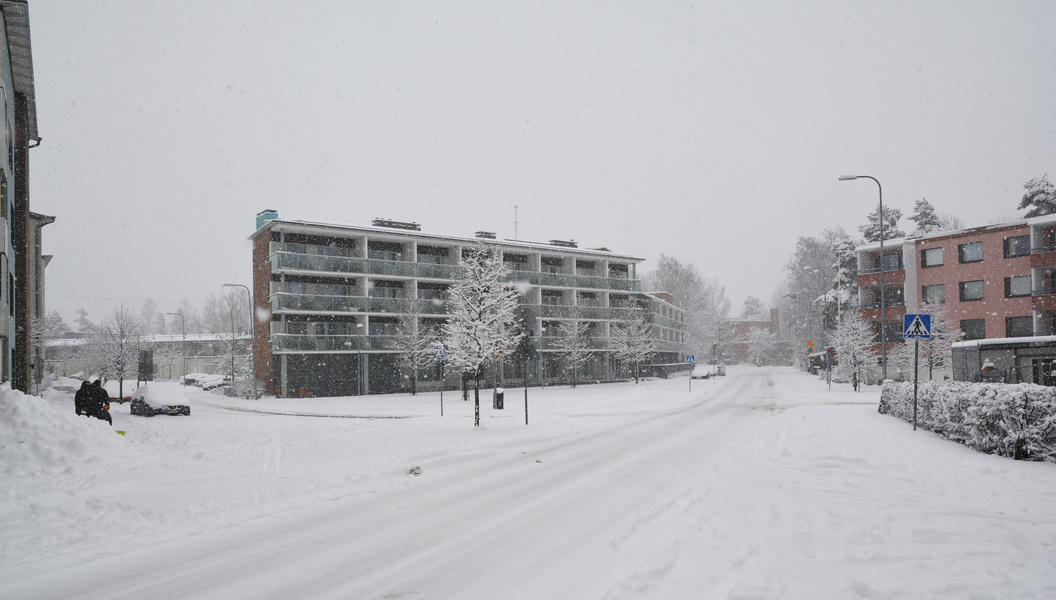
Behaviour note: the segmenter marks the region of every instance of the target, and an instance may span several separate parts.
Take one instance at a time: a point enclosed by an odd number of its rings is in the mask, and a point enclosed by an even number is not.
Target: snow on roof
[[[976,340],[954,342],[951,347],[958,348],[964,348],[981,346],[1002,345],[1021,345],[1040,346],[1051,345],[1056,346],[1056,335],[1049,335],[1045,336],[1033,336],[1002,338],[991,338]]]
[[[319,229],[362,232],[373,232],[397,238],[425,238],[476,244],[479,240],[475,237],[436,234],[418,231],[410,231],[381,227],[326,223],[296,220],[272,219],[250,234],[249,239],[254,239],[264,232],[279,226],[289,229],[304,228],[304,233],[318,233]],[[493,242],[501,246],[522,248],[543,251],[549,250],[562,254],[576,254],[611,257],[629,261],[642,262],[644,258],[614,253],[604,248],[574,248],[538,242],[504,239]]]

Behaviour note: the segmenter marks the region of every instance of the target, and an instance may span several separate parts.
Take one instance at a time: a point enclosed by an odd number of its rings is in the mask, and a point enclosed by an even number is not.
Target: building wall
[[[277,220],[266,223],[253,235],[254,291],[257,306],[269,319],[257,328],[258,369],[270,392],[291,395],[342,395],[391,392],[406,388],[406,380],[386,342],[393,340],[397,320],[409,314],[435,323],[445,318],[448,311],[440,287],[452,284],[458,276],[462,252],[476,245],[475,239],[448,237],[397,229],[338,226]],[[536,378],[545,379],[557,353],[553,337],[562,321],[593,322],[597,352],[612,354],[607,342],[614,322],[643,309],[661,344],[659,361],[684,362],[685,313],[660,297],[644,294],[635,275],[637,259],[602,251],[571,249],[552,245],[486,240],[497,248],[497,255],[510,269],[522,295],[522,310],[536,346],[547,360],[538,360]],[[593,361],[587,379],[611,378],[617,375],[612,361],[603,357]],[[523,373],[523,368],[506,359],[486,375],[502,379],[506,371]],[[424,387],[442,385],[435,374],[423,373]],[[446,373],[444,385],[457,384],[457,374]]]
[[[917,272],[917,285],[907,291],[907,298],[911,296],[917,301],[921,312],[927,312],[927,306],[921,299],[923,285],[944,284],[948,325],[958,329],[961,320],[982,319],[985,324],[985,339],[1006,337],[1006,317],[1032,317],[1032,295],[1010,298],[1005,296],[1005,278],[1012,276],[1031,276],[1030,254],[1014,258],[1004,258],[1004,240],[1009,237],[1029,235],[1029,227],[1023,223],[1016,226],[965,232],[946,237],[924,239],[915,244],[915,268]],[[979,262],[959,263],[959,245],[982,242],[983,260]],[[960,300],[960,283],[983,280],[984,293],[982,300]],[[924,250],[943,248],[944,264],[939,267],[922,267],[922,257]]]

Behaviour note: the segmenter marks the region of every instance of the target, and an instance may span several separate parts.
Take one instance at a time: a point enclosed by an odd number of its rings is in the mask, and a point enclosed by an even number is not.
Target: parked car
[[[207,375],[197,380],[198,381],[194,384],[199,386],[204,390],[211,390],[229,384],[229,377],[225,375],[216,374],[214,375]]]
[[[130,410],[131,415],[150,417],[157,415],[190,415],[190,406],[181,402],[187,402],[178,384],[153,383],[139,387],[132,395]]]

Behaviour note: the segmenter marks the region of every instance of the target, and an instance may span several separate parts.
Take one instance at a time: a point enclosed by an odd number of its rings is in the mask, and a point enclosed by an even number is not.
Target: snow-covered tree
[[[143,335],[151,335],[155,333],[163,333],[164,330],[157,331],[158,318],[160,315],[156,304],[152,298],[147,298],[143,304],[140,313],[140,318]]]
[[[665,291],[672,295],[674,305],[685,311],[686,329],[686,343],[692,353],[703,357],[716,343],[720,343],[719,329],[722,323],[729,315],[731,305],[724,288],[716,280],[703,277],[693,265],[685,264],[672,257],[661,255],[656,270],[645,276],[645,283],[650,291]]]
[[[934,208],[924,197],[915,203],[913,214],[908,218],[917,225],[912,235],[922,235],[933,232],[942,230],[942,225],[940,219],[936,213]]]
[[[30,339],[33,350],[33,361],[46,361],[48,354],[47,341],[58,338],[69,328],[56,310],[43,317],[37,317],[32,320],[30,330]]]
[[[616,357],[629,363],[632,367],[635,383],[640,382],[640,365],[659,349],[659,343],[653,336],[652,327],[645,321],[644,312],[639,311],[634,317],[612,325],[611,338]]]
[[[925,304],[920,307],[920,312],[931,315],[931,338],[920,342],[920,365],[921,369],[927,368],[927,379],[933,379],[940,375],[949,375],[952,370],[952,345],[958,336],[958,332],[955,327],[951,329],[948,314],[948,308],[946,304]]]
[[[857,257],[856,248],[858,241],[852,238],[841,228],[826,230],[824,234],[829,246],[834,261],[832,267],[835,272],[830,289],[825,295],[823,301],[824,305],[825,321],[829,329],[834,328],[841,315],[857,306]]]
[[[411,394],[416,396],[418,373],[436,363],[436,342],[440,335],[439,331],[431,327],[421,324],[415,315],[409,315],[401,318],[397,324],[396,334],[392,339],[393,347],[396,351],[397,363],[409,372],[411,387]]]
[[[870,322],[862,319],[860,311],[855,308],[843,315],[830,340],[830,345],[836,349],[837,355],[837,364],[833,372],[837,381],[847,382],[852,380],[852,375],[857,369],[859,365],[869,365],[874,363],[877,355],[873,349],[875,345],[875,333]]]
[[[774,299],[782,315],[782,330],[787,340],[793,342],[797,349],[806,349],[807,340],[813,340],[819,345],[824,342],[826,330],[835,325],[835,315],[826,310],[826,299],[836,275],[835,262],[830,244],[823,239],[816,237],[801,237],[797,242],[796,249],[785,266],[786,277],[782,287],[785,292]]]
[[[1024,184],[1025,192],[1018,207],[1020,210],[1030,208],[1023,216],[1027,218],[1056,213],[1056,189],[1048,180],[1046,174],[1039,178],[1033,178]]]
[[[82,308],[78,310],[78,317],[75,322],[82,333],[88,333],[92,331],[95,326],[87,317],[87,311]]]
[[[85,349],[86,353],[85,362],[90,370],[108,378],[115,378],[119,380],[119,393],[123,398],[123,379],[138,373],[139,352],[142,347],[142,330],[140,320],[130,308],[120,305],[104,319],[89,336]]]
[[[939,224],[939,230],[944,231],[949,231],[962,229],[965,227],[963,219],[959,216],[951,213],[943,213],[938,216]]]
[[[590,347],[591,340],[589,323],[584,321],[565,321],[559,327],[560,337],[554,338],[554,347],[564,354],[565,364],[565,370],[569,373],[571,386],[575,387],[577,383],[577,375],[580,368],[588,362],[595,354]]]
[[[204,329],[203,333],[222,334],[247,334],[249,330],[249,309],[247,295],[240,289],[226,289],[219,296],[211,293],[205,304],[202,315],[202,320]],[[189,332],[191,323],[187,323]]]
[[[479,428],[480,420],[479,390],[481,378],[487,365],[500,359],[502,351],[513,351],[522,335],[516,325],[519,292],[503,283],[508,276],[508,271],[494,251],[481,241],[474,248],[464,254],[461,266],[461,276],[450,289],[450,319],[442,328],[447,349],[447,362],[473,376],[474,385],[474,426]]]
[[[774,360],[774,353],[777,343],[777,337],[767,329],[753,328],[748,332],[746,343],[748,351],[748,360],[757,366],[772,364]]]
[[[741,318],[746,319],[754,318],[764,314],[766,309],[765,304],[758,298],[749,295],[744,301]]]
[[[199,312],[190,301],[185,298],[181,301],[179,306],[175,312],[183,315],[184,319],[183,324],[187,334],[195,333],[196,334],[205,333]],[[182,330],[172,329],[173,333],[182,332]]]
[[[898,227],[898,221],[902,218],[902,213],[900,209],[888,207],[884,207],[883,234],[885,240],[905,237],[905,232]],[[867,218],[867,224],[858,227],[864,239],[868,242],[878,242],[880,239],[880,222],[881,224],[879,205],[878,208],[870,213]]]

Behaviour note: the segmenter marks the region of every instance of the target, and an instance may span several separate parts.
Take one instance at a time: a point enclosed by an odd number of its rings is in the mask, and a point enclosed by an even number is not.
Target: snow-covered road
[[[445,418],[434,416],[436,396],[243,403],[203,394],[192,397],[195,413],[183,420],[116,418],[115,427],[127,423],[131,442],[177,453],[181,443],[191,464],[152,468],[146,459],[105,480],[66,483],[64,493],[98,511],[109,497],[121,519],[106,521],[112,536],[84,531],[66,543],[20,544],[32,557],[5,545],[0,594],[7,598],[1019,598],[1056,597],[1056,465],[1020,463],[976,453],[876,413],[876,389],[857,394],[787,369],[737,368],[727,378],[689,383],[685,380],[533,390],[533,424],[525,428],[517,390],[509,390],[506,412],[489,409],[483,430],[471,431],[470,406],[449,396]],[[230,407],[289,412],[293,409],[321,414],[407,417],[399,419],[320,419],[235,412]],[[80,513],[54,498],[39,503],[56,518],[76,521]],[[164,518],[166,500],[177,518]]]

